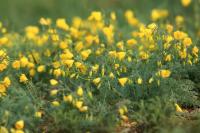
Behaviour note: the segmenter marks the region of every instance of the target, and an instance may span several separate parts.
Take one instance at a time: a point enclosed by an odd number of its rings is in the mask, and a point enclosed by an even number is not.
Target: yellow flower
[[[125,42],[121,41],[116,44],[116,45],[119,49],[123,50],[124,48],[124,43]]]
[[[177,25],[179,26],[183,24],[184,22],[184,17],[182,16],[176,16],[175,20]]]
[[[165,61],[171,61],[171,57],[172,59],[171,54],[168,54],[165,58]]]
[[[58,84],[58,81],[54,79],[51,79],[50,82],[51,85],[54,86]]]
[[[167,10],[163,9],[153,9],[151,13],[151,19],[154,21],[156,21],[167,17],[169,13],[168,12]]]
[[[183,59],[185,59],[187,57],[187,53],[186,49],[181,50],[183,51],[179,51],[179,56]]]
[[[118,81],[120,84],[120,85],[124,87],[128,80],[129,79],[125,77],[123,78],[119,78]]]
[[[84,106],[78,109],[80,110],[78,111],[82,112],[86,112],[88,110],[88,106]]]
[[[124,115],[125,113],[125,112],[123,108],[119,108],[118,111],[120,115]]]
[[[119,64],[114,64],[115,69],[117,69],[121,66]]]
[[[65,49],[69,46],[68,45],[66,41],[61,41],[59,45],[59,46],[61,49]]]
[[[90,92],[89,90],[88,95],[92,100],[93,96],[93,95],[91,91]]]
[[[5,77],[3,81],[3,83],[6,88],[10,86],[11,82],[9,78],[10,77]]]
[[[15,123],[15,128],[18,130],[20,130],[24,128],[24,121],[22,120],[20,120]]]
[[[0,93],[5,93],[6,91],[6,87],[2,84],[0,84]]]
[[[88,20],[101,21],[102,20],[102,16],[101,12],[95,11],[93,11],[89,17]]]
[[[109,51],[108,54],[110,57],[115,57],[113,58],[117,57],[117,52],[115,51]]]
[[[57,68],[59,69],[55,69],[53,72],[54,76],[59,77],[62,73],[61,69]]]
[[[39,28],[36,26],[29,26],[25,28],[26,36],[28,39],[35,39],[37,34],[39,33]]]
[[[80,85],[77,89],[77,92],[76,92],[78,96],[83,96],[83,89]]]
[[[173,31],[173,26],[169,24],[167,24],[166,27],[167,32],[170,33]]]
[[[63,99],[65,102],[72,102],[73,98],[72,95],[66,95],[68,96],[64,96]]]
[[[24,131],[22,130],[15,130],[14,133],[24,133]]]
[[[105,27],[103,28],[103,32],[106,37],[109,44],[111,44],[113,41],[114,33],[113,29],[114,30],[113,26],[111,25],[107,27]]]
[[[36,113],[35,111],[35,117],[41,118],[42,116],[42,112],[41,111],[37,111]]]
[[[65,49],[64,53],[60,55],[61,60],[72,59],[73,57],[73,53],[72,53],[67,49]]]
[[[154,80],[153,78],[152,78],[150,78],[148,82],[149,82],[150,85]]]
[[[41,65],[37,67],[37,71],[40,73],[44,72],[45,70],[45,65]]]
[[[179,31],[175,31],[174,34],[174,38],[177,40],[181,40],[187,36],[184,32]]]
[[[121,115],[122,120],[124,121],[128,121],[128,116],[124,115]]]
[[[7,44],[9,41],[10,40],[6,37],[1,37],[0,40],[0,46],[3,45]]]
[[[164,70],[160,70],[160,76],[163,78],[167,78],[171,75],[171,71],[170,70],[162,69]]]
[[[59,63],[61,62],[55,61],[57,62],[53,62],[52,64],[54,68],[59,68],[61,64]]]
[[[183,112],[183,111],[179,105],[175,103],[175,107],[177,112]]]
[[[111,72],[109,75],[110,78],[113,79],[115,77],[113,73]]]
[[[40,18],[39,23],[42,25],[48,25],[46,26],[51,25],[51,19],[49,18]]]
[[[74,60],[72,60],[66,59],[68,60],[64,60],[63,63],[64,64],[69,68],[71,68],[73,66]]]
[[[184,37],[183,43],[184,47],[189,47],[192,43],[192,42],[191,38],[187,37],[185,39]]]
[[[0,133],[9,133],[6,127],[1,126],[0,129]]]
[[[123,60],[125,58],[126,54],[126,52],[117,52],[117,57],[119,60]]]
[[[114,21],[116,20],[116,16],[115,12],[111,12],[110,14],[110,18]]]
[[[130,39],[128,40],[127,40],[126,44],[127,42],[127,46],[131,47],[137,44],[137,41],[134,39]]]
[[[28,58],[24,57],[23,56],[20,60],[20,66],[22,67],[26,67],[28,64],[29,63]]]
[[[193,0],[181,0],[182,5],[185,7],[189,6],[192,1]]]
[[[75,104],[75,105],[79,110],[83,105],[83,101],[76,101]]]
[[[28,68],[31,69],[29,68],[34,68],[35,66],[35,64],[31,62],[30,61],[27,65]]]
[[[25,83],[29,80],[28,79],[25,74],[21,74],[20,77],[20,81],[21,83]]]
[[[192,50],[192,52],[197,58],[198,56],[198,54],[199,50],[197,46],[194,46]]]
[[[64,30],[68,30],[69,28],[69,27],[64,18],[60,18],[56,20],[56,26],[61,29]]]
[[[74,17],[72,21],[72,23],[73,27],[78,28],[80,27],[82,23],[82,19],[79,17]]]
[[[93,81],[94,84],[97,85],[100,83],[101,79],[102,78],[95,78]]]
[[[84,48],[82,47],[84,47],[82,42],[77,42],[75,46],[75,50],[78,52]]]
[[[91,53],[92,52],[89,48],[88,50],[85,50],[81,52],[81,57],[84,59],[82,60],[86,60]]]
[[[12,67],[15,69],[19,69],[20,67],[20,61],[16,60],[12,63]]]
[[[50,93],[51,96],[57,95],[58,91],[57,89],[53,89],[55,90],[51,90]]]
[[[30,76],[34,77],[32,76],[34,76],[36,72],[35,69],[30,69],[29,72]]]
[[[143,51],[142,50],[139,54],[140,58],[143,60],[147,60],[149,58],[149,54]]]
[[[59,106],[61,104],[57,101],[53,101],[52,104],[54,106]]]
[[[94,64],[96,65],[92,66],[92,71],[96,73],[99,69],[99,65],[98,64]]]
[[[137,80],[137,84],[142,84],[143,81],[142,78],[138,78]]]
[[[157,28],[157,27],[156,23],[152,23],[147,26],[147,27],[152,30],[158,29]]]

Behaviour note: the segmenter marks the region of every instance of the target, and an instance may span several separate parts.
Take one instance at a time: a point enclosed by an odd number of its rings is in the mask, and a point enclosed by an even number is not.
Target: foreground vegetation
[[[44,17],[40,18],[37,25],[30,25],[25,27],[23,33],[10,30],[4,23],[0,23],[0,124],[0,133],[26,133],[49,132],[55,133],[64,132],[92,132],[165,132],[196,132],[200,131],[199,96],[200,87],[199,70],[199,23],[195,21],[198,20],[200,15],[195,7],[195,15],[188,19],[181,15],[173,16],[170,10],[160,8],[156,8],[151,11],[149,22],[144,22],[138,18],[134,11],[128,10],[120,14],[113,11],[104,13],[100,11],[94,11],[90,13],[88,17],[73,17],[70,22],[63,18],[57,18],[56,20]],[[184,11],[194,5],[199,1],[182,0],[180,3]],[[175,21],[170,20],[175,17]],[[195,24],[191,25],[194,20]]]

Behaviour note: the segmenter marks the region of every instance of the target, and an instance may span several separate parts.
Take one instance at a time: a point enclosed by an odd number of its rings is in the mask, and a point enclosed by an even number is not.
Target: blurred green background
[[[24,27],[26,25],[32,24],[36,24],[40,17],[49,17],[54,19],[58,17],[65,17],[68,21],[73,16],[87,17],[92,10],[99,10],[104,12],[113,11],[113,10],[119,13],[119,15],[123,11],[129,9],[133,9],[137,16],[143,21],[149,21],[150,10],[153,8],[163,8],[170,9],[171,17],[177,14],[183,14],[183,8],[180,3],[180,0],[0,0],[0,21],[2,21],[11,27],[12,29]],[[194,8],[190,7],[186,9],[184,13],[189,14],[193,14],[193,9]],[[192,1],[198,1],[194,0]]]

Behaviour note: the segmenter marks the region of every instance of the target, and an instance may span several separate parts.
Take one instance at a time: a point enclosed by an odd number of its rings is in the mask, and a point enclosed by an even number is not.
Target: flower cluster
[[[46,115],[44,108],[58,109],[65,105],[68,110],[76,111],[81,115],[87,116],[93,114],[91,110],[93,107],[94,98],[99,96],[99,93],[104,93],[108,90],[112,92],[110,95],[118,95],[136,97],[150,94],[149,90],[158,88],[162,86],[162,82],[172,78],[177,64],[183,67],[188,66],[192,66],[198,62],[199,49],[194,43],[192,39],[186,32],[176,28],[171,24],[167,23],[161,25],[154,23],[146,25],[139,20],[135,15],[133,11],[129,10],[124,13],[125,20],[126,20],[130,29],[125,32],[118,24],[116,12],[111,12],[109,17],[98,11],[92,12],[86,20],[79,17],[73,18],[70,24],[63,18],[58,18],[55,22],[49,18],[40,18],[38,26],[27,26],[24,30],[24,35],[11,33],[3,34],[0,38],[0,74],[5,75],[9,72],[15,82],[20,89],[29,91],[34,100],[42,97],[43,102],[48,105],[41,104],[34,113],[34,117],[41,119]],[[151,15],[151,19],[155,22],[166,18],[169,14],[167,10],[159,9],[153,9]],[[5,96],[7,88],[11,85],[11,81],[7,75],[0,82],[0,94]],[[128,121],[128,111],[127,106],[123,105],[118,108],[120,118],[124,121]],[[23,133],[24,124],[27,120],[20,120],[15,123],[15,130],[13,127],[12,132],[17,133]],[[33,91],[29,89],[34,85],[38,87],[41,83],[45,86],[40,86],[41,90]],[[191,2],[182,0],[183,5],[186,6]],[[176,22],[180,25],[182,22],[179,17]],[[37,92],[42,91],[42,96],[37,96]],[[8,55],[12,61],[9,62]],[[4,71],[9,68],[8,72]]]

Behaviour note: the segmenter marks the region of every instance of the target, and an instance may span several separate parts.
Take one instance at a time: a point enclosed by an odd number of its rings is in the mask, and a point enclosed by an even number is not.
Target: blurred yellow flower
[[[88,110],[88,106],[84,106],[78,109],[80,110],[78,111],[82,112],[86,112]]]
[[[64,96],[63,99],[65,102],[72,102],[73,98],[72,95],[66,95],[68,96]]]
[[[54,79],[51,79],[50,82],[51,85],[54,86],[58,84],[58,81]]]
[[[28,39],[35,39],[37,35],[39,32],[39,28],[36,26],[28,26],[25,28],[26,36]]]
[[[198,56],[199,48],[196,46],[194,46],[192,50],[192,52],[197,58]]]
[[[20,77],[20,81],[21,83],[25,83],[29,80],[28,79],[25,74],[21,74]]]
[[[175,103],[175,107],[177,112],[183,112],[183,111],[179,105]]]
[[[51,25],[51,19],[49,18],[40,18],[39,23],[42,25],[46,25],[47,26]]]
[[[183,43],[184,47],[188,47],[191,46],[192,42],[191,38],[187,37],[185,39],[184,37]]]
[[[162,9],[153,9],[151,13],[151,17],[152,21],[156,21],[167,17],[169,13],[168,14],[168,10]]]
[[[6,88],[10,86],[11,82],[9,78],[10,77],[5,77],[3,81],[3,84]]]
[[[102,16],[101,12],[97,11],[93,11],[89,17],[88,16],[88,20],[101,21],[102,20]]]
[[[84,59],[82,60],[86,60],[91,53],[92,51],[90,49],[86,49],[88,50],[85,50],[81,52],[81,57]]]
[[[185,7],[189,6],[192,1],[193,0],[181,0],[182,5]]]
[[[160,70],[160,76],[163,78],[167,78],[171,75],[171,71],[170,70],[162,69],[164,70]]]
[[[41,118],[42,116],[42,112],[41,111],[37,111],[36,113],[35,111],[35,117]]]
[[[15,128],[18,130],[20,130],[24,128],[24,121],[22,120],[18,120],[15,124]]]
[[[52,104],[54,106],[59,106],[61,104],[57,101],[53,101]]]
[[[92,82],[96,85],[98,85],[100,83],[101,79],[102,78],[95,78],[95,80],[94,78]]]
[[[75,105],[79,110],[83,105],[83,101],[76,101],[75,104]]]
[[[58,91],[57,89],[53,89],[55,90],[51,90],[50,93],[51,96],[57,95]]]
[[[174,34],[174,38],[177,40],[181,40],[187,36],[184,32],[180,31],[175,31]]]
[[[176,24],[177,26],[181,26],[184,22],[184,17],[182,16],[176,16],[176,19],[175,17]]]
[[[45,72],[45,65],[41,65],[37,67],[37,71],[40,73]]]
[[[138,78],[137,80],[137,84],[140,84],[138,85],[142,84],[143,81],[142,78]]]
[[[63,64],[64,64],[69,68],[71,68],[74,62],[74,60],[72,60],[66,59],[68,60],[63,60]]]
[[[64,18],[60,18],[56,20],[56,26],[61,29],[64,30],[68,30],[69,28],[69,27]]]
[[[167,24],[166,27],[167,32],[170,33],[173,31],[173,26],[169,24]]]
[[[151,77],[148,82],[150,83],[148,84],[150,84],[155,80]]]
[[[6,91],[6,87],[2,84],[0,84],[0,93],[5,93]]]
[[[76,92],[78,96],[83,96],[83,88],[80,86],[78,87]]]
[[[171,61],[172,57],[171,54],[167,54],[169,55],[166,55],[164,60],[168,62]]]
[[[117,52],[117,57],[119,60],[123,60],[125,58],[126,54],[126,52]]]
[[[126,77],[122,77],[124,78],[119,78],[118,81],[120,84],[120,85],[124,87],[128,80],[128,78]]]
[[[23,57],[21,58],[20,59],[20,66],[22,67],[26,67],[28,64],[29,63],[28,58],[24,57]]]
[[[0,133],[9,133],[6,127],[1,126],[0,129]]]

